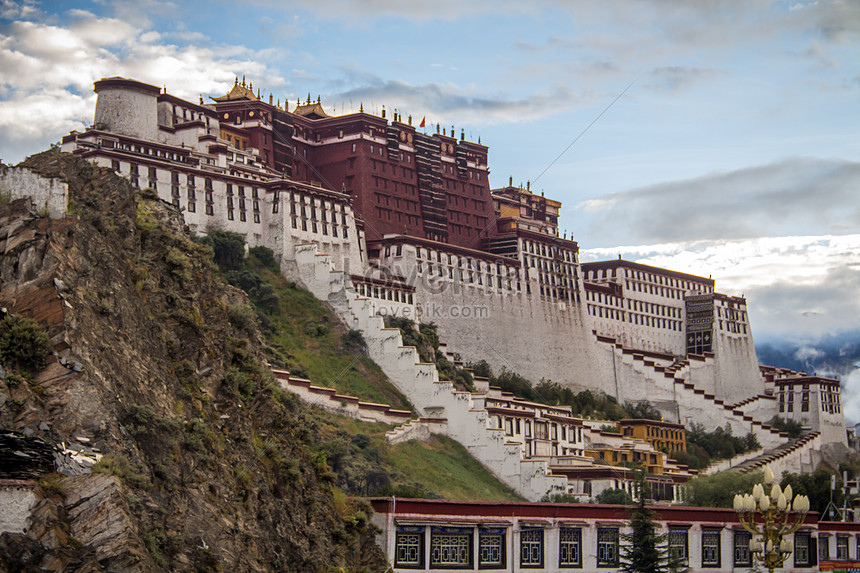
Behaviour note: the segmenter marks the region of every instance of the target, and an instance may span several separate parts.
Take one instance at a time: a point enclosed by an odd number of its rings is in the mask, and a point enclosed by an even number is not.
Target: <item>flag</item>
[[[420,127],[422,128],[426,126],[425,125],[426,116],[424,116],[419,126]]]

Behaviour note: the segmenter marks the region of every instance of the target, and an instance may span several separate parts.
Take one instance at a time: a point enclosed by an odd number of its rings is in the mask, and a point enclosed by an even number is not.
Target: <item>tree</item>
[[[632,504],[633,500],[629,494],[623,489],[607,489],[600,492],[594,499],[594,503],[601,504],[606,504],[627,505]]]
[[[818,511],[822,520],[839,520],[839,515],[824,514],[831,500],[831,478],[834,474],[824,468],[820,468],[811,474],[795,474],[784,472],[781,478],[780,485],[783,489],[790,484],[794,493],[809,496],[811,511]],[[844,501],[844,490],[841,477],[836,475],[836,486],[832,493],[832,499],[836,508],[841,508]],[[848,506],[853,506],[850,499]]]
[[[209,232],[206,236],[199,238],[198,242],[212,247],[214,254],[214,260],[222,272],[237,271],[242,268],[245,255],[245,242],[244,237],[240,234],[233,232],[218,230],[214,230]]]
[[[671,554],[668,549],[668,536],[664,534],[658,534],[655,522],[655,513],[647,504],[647,500],[650,496],[650,491],[643,472],[637,472],[635,487],[637,494],[636,504],[633,508],[628,523],[631,532],[621,536],[624,544],[621,548],[621,556],[619,570],[625,573],[658,573],[684,571],[688,569],[682,559]]]
[[[647,489],[644,475],[640,471],[637,475],[635,485],[638,496],[636,504],[631,512],[629,523],[631,533],[622,535],[623,545],[621,549],[621,556],[620,571],[627,573],[656,573],[665,571],[664,564],[666,559],[665,552],[661,551],[660,547],[665,541],[665,535],[657,535],[655,522],[655,512],[646,505]]]
[[[31,374],[44,368],[53,349],[52,343],[50,338],[35,320],[15,315],[7,314],[0,321],[0,364],[9,367],[15,367]]]
[[[624,403],[623,408],[631,418],[636,419],[662,420],[662,415],[659,410],[647,401],[643,400],[638,402],[626,401]]]
[[[788,433],[790,438],[796,438],[802,436],[802,425],[797,421],[790,419],[784,419],[778,416],[774,416],[769,422],[770,425],[782,432]]]
[[[746,473],[741,473],[733,471],[726,471],[714,474],[699,476],[687,482],[684,488],[685,503],[692,506],[707,507],[732,507],[734,494],[748,493],[756,483],[760,483],[763,479],[763,474],[760,470]]]

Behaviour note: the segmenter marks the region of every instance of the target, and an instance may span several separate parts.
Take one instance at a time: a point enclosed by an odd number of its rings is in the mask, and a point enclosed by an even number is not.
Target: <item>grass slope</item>
[[[252,256],[247,260],[246,269],[256,274],[277,298],[277,305],[262,306],[255,300],[262,328],[270,348],[270,360],[273,365],[287,368],[296,376],[309,378],[314,385],[336,388],[341,393],[355,396],[363,400],[388,404],[397,409],[413,410],[407,399],[388,379],[377,364],[364,355],[363,349],[345,346],[343,339],[345,331],[331,310],[309,292],[283,277],[280,272],[262,265]]]
[[[289,369],[295,375],[309,378],[315,385],[335,387],[340,392],[410,410],[412,405],[391,383],[377,365],[364,355],[362,342],[356,332],[345,332],[332,311],[309,292],[283,277],[275,265],[270,250],[253,248],[243,261],[244,243],[240,236],[217,231],[203,241],[213,247],[216,262],[230,282],[246,291],[256,308],[258,321],[266,338],[270,363]],[[359,496],[395,495],[406,497],[426,497],[475,500],[515,500],[520,498],[485,469],[457,441],[437,435],[425,443],[413,441],[391,446],[385,442],[385,434],[393,426],[356,420],[304,405],[298,423],[315,453],[315,460],[331,480],[349,494]],[[249,325],[250,318],[234,313],[233,322]]]
[[[384,435],[392,426],[352,419],[315,410],[307,414],[307,421],[313,428],[312,433],[318,437],[317,450],[326,455],[331,470],[337,475],[336,483],[349,493],[361,495],[396,495],[404,497],[423,497],[462,500],[510,501],[523,499],[498,480],[468,453],[461,444],[447,437],[434,435],[428,442],[410,441],[391,446],[386,443]],[[376,473],[385,472],[388,481]]]

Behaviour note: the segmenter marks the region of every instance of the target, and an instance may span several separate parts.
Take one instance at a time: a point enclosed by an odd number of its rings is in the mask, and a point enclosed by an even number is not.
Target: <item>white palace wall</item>
[[[380,266],[406,278],[416,289],[420,321],[436,323],[441,338],[448,344],[449,351],[459,354],[465,362],[485,359],[497,374],[503,369],[512,370],[536,383],[544,378],[580,390],[588,388],[613,394],[612,372],[600,367],[587,315],[580,304],[548,299],[538,294],[538,281],[531,281],[531,294],[526,294],[524,282],[508,278],[520,266],[514,260],[506,264],[499,275],[495,264],[473,260],[476,270],[473,280],[461,280],[457,273],[456,253],[452,255],[454,270],[452,279],[445,270],[439,277],[435,269],[442,268],[436,263],[431,271],[427,262],[418,260],[415,246],[405,243],[399,255],[395,250],[387,257],[380,255]],[[481,285],[477,279],[477,273],[482,275]]]

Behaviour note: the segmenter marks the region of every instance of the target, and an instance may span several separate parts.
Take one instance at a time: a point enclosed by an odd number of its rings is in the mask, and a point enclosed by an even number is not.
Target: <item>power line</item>
[[[562,152],[532,181],[534,183],[554,165],[579,139],[605,114],[629,89],[638,80],[638,76],[626,86],[623,91],[616,96],[603,110],[601,113],[596,116]]]

